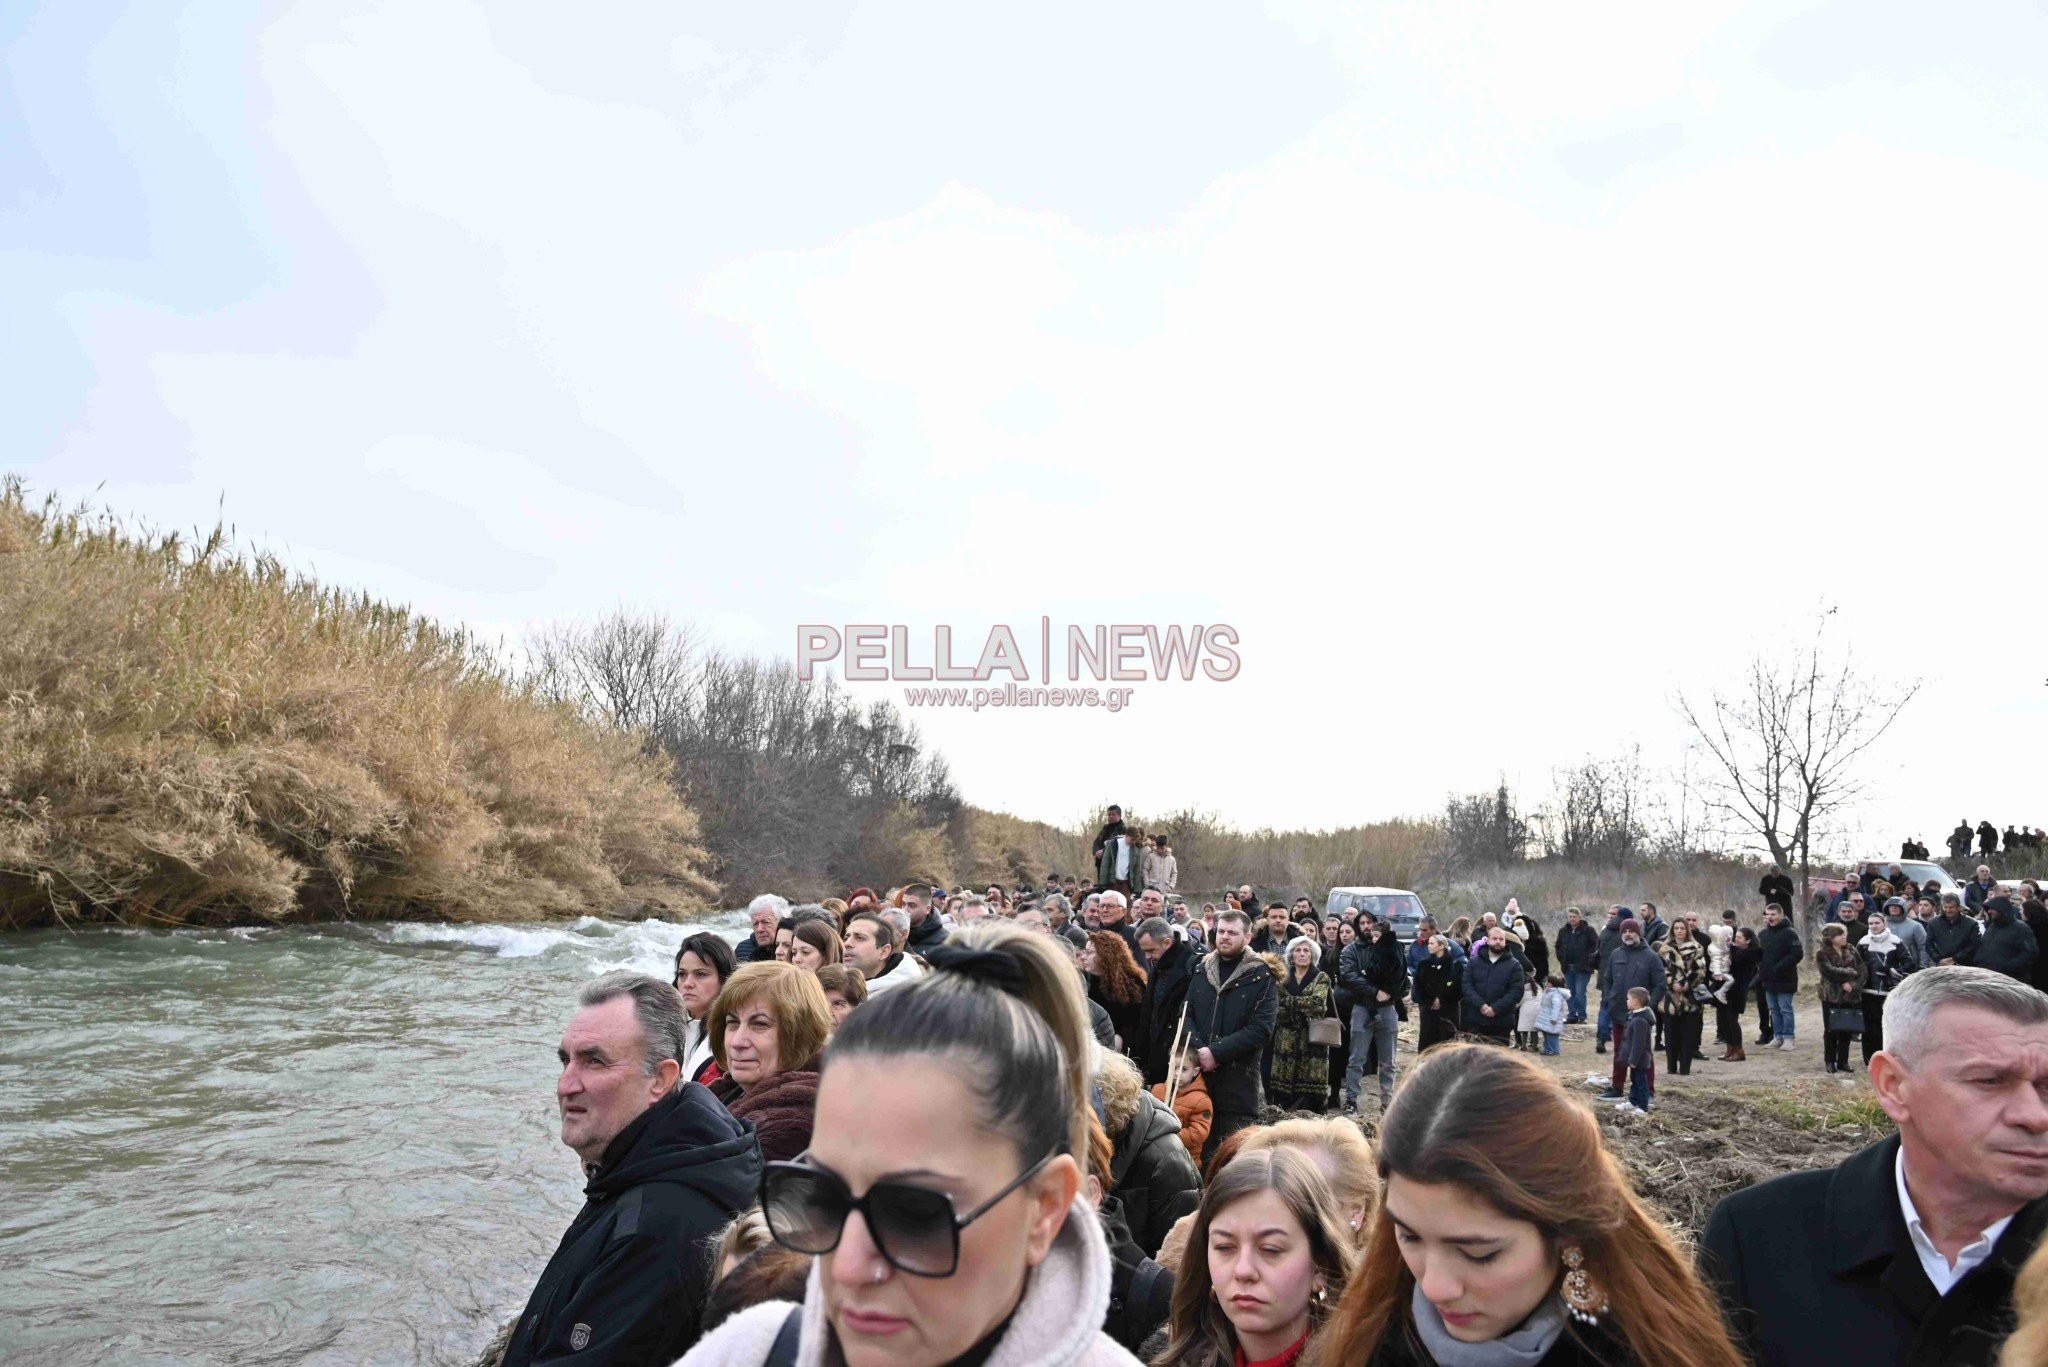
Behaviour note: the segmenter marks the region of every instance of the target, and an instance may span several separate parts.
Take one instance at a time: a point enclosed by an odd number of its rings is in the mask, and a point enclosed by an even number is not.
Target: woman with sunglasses
[[[834,1027],[829,1006],[816,975],[788,963],[745,964],[732,975],[710,1009],[709,1028],[712,1052],[725,1076],[710,1088],[735,1118],[751,1120],[756,1126],[764,1162],[791,1158],[802,1152],[810,1141],[819,1079],[817,1059]]]
[[[816,1256],[801,1307],[772,1302],[737,1315],[684,1358],[685,1367],[786,1362],[796,1367],[937,1367],[957,1363],[988,1367],[1135,1367],[1136,1360],[1100,1330],[1110,1305],[1111,1266],[1101,1227],[1078,1193],[1091,1116],[1086,1089],[1091,1030],[1073,963],[1049,940],[1002,922],[982,922],[956,930],[926,955],[937,972],[872,1000],[848,1017],[826,1054],[811,1148],[798,1162],[769,1164],[763,1175],[762,1204],[777,1243]]]
[[[1342,1291],[1357,1258],[1350,1230],[1344,1226],[1327,1182],[1311,1158],[1288,1146],[1241,1152],[1217,1175],[1205,1194],[1176,1283],[1165,1345],[1150,1361],[1156,1367],[1290,1367],[1304,1356],[1314,1333]]]

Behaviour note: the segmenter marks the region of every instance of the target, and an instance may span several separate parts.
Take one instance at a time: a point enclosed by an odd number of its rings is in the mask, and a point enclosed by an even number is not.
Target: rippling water
[[[249,1363],[470,1362],[524,1298],[580,1201],[576,1159],[555,1139],[554,1050],[578,982],[615,966],[665,973],[681,937],[698,926],[586,921],[555,926],[354,925],[219,931],[0,934],[0,1359],[10,1363]],[[737,934],[737,917],[719,917],[719,928]]]

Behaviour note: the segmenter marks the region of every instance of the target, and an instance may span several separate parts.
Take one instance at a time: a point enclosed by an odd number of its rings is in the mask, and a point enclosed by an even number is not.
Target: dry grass
[[[237,556],[220,529],[201,542],[138,533],[105,518],[27,503],[18,479],[0,484],[0,927],[79,921],[185,923],[393,916],[510,919],[599,911],[647,895],[688,906],[704,893],[694,820],[637,745],[526,695],[473,641],[397,607],[317,586],[265,555]]]

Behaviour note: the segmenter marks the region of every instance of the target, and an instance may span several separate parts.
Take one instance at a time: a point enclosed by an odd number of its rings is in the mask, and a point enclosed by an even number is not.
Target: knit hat
[[[1633,918],[1624,918],[1620,924],[1619,929],[1623,934],[1632,933],[1641,934],[1641,924]]]
[[[1885,900],[1884,909],[1888,914],[1894,907],[1903,912],[1909,910],[1908,905],[1903,897],[1895,896]]]

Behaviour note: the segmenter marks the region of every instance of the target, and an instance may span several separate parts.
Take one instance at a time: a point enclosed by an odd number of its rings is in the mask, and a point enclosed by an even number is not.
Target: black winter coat
[[[1596,978],[1604,980],[1609,956],[1624,943],[1619,927],[1621,918],[1617,917],[1612,919],[1599,931],[1597,941],[1597,954],[1595,970]],[[1603,985],[1602,990],[1604,995],[1605,989]]]
[[[1273,1037],[1277,1013],[1277,984],[1268,966],[1249,950],[1244,951],[1226,979],[1221,972],[1222,957],[1213,951],[1202,960],[1189,986],[1188,1030],[1191,1049],[1209,1048],[1217,1066],[1207,1075],[1208,1089],[1217,1114],[1256,1115],[1262,1098],[1258,1056]]]
[[[1928,1280],[1905,1227],[1894,1174],[1900,1140],[1895,1136],[1861,1151],[1834,1168],[1793,1173],[1733,1193],[1714,1208],[1703,1237],[1699,1259],[1711,1285],[1717,1285],[1740,1347],[1744,1340],[1758,1367],[1808,1367],[1817,1363],[1900,1364],[1905,1367],[1991,1367],[2001,1341],[2012,1329],[2013,1278],[2048,1226],[2048,1197],[2024,1205],[2000,1237],[1990,1257],[1942,1297]]]
[[[1140,1031],[1143,1015],[1143,995],[1129,1002],[1117,1002],[1110,998],[1102,979],[1088,974],[1088,994],[1091,1000],[1102,1006],[1110,1018],[1114,1032],[1121,1041],[1120,1052],[1136,1060],[1140,1055]]]
[[[1532,974],[1539,982],[1546,982],[1550,975],[1551,953],[1550,946],[1537,924],[1524,918],[1530,933],[1524,940],[1524,951]]]
[[[1140,1093],[1138,1109],[1121,1134],[1111,1136],[1114,1150],[1111,1172],[1111,1193],[1119,1200],[1132,1237],[1147,1256],[1155,1255],[1173,1225],[1200,1205],[1201,1176],[1182,1139],[1180,1120],[1163,1102],[1147,1091]]]
[[[1521,960],[1511,952],[1504,952],[1498,960],[1492,960],[1488,950],[1478,948],[1466,962],[1462,1022],[1467,1031],[1500,1035],[1514,1028],[1527,979]],[[1492,1005],[1495,1015],[1489,1018],[1481,1010]]]
[[[1582,920],[1576,928],[1567,923],[1558,931],[1555,944],[1557,965],[1562,972],[1596,972],[1601,937],[1589,922]],[[1619,942],[1618,930],[1615,941]]]
[[[1465,962],[1448,953],[1440,959],[1433,956],[1425,958],[1417,968],[1414,977],[1414,992],[1417,1005],[1423,1010],[1456,1019],[1461,1006],[1463,994]],[[1432,1001],[1441,1001],[1441,1007],[1431,1007]]]
[[[1760,879],[1759,892],[1766,905],[1776,904],[1789,915],[1794,909],[1795,888],[1789,876],[1767,873]]]
[[[1348,1027],[1351,1011],[1357,1003],[1356,994],[1346,987],[1341,976],[1342,947],[1334,949],[1326,948],[1319,965],[1332,984],[1332,1005],[1339,1019]]]
[[[704,1241],[754,1200],[762,1167],[753,1127],[733,1119],[703,1086],[683,1082],[615,1136],[585,1188],[586,1199],[535,1286],[508,1343],[501,1367],[548,1363],[603,1364],[669,1364],[696,1342],[709,1254]]]
[[[1756,943],[1745,946],[1730,943],[1729,967],[1735,990],[1746,992],[1754,987],[1760,972],[1762,959],[1762,950]]]
[[[914,923],[909,928],[907,949],[920,955],[930,948],[945,941],[947,932],[940,914],[936,909],[929,909],[923,921]]]
[[[1976,967],[1997,971],[2025,983],[2031,983],[2033,969],[2039,957],[2039,948],[2032,930],[2017,914],[2008,898],[1993,898],[1990,904],[1974,963]]]
[[[1766,926],[1759,934],[1759,945],[1762,955],[1759,973],[1759,984],[1762,990],[1769,992],[1793,992],[1797,990],[1798,969],[1804,956],[1797,934],[1788,921],[1781,921],[1776,927]]]
[[[1407,992],[1408,977],[1404,954],[1395,937],[1390,933],[1375,941],[1361,937],[1344,949],[1339,959],[1339,980],[1341,985],[1351,992],[1356,1003],[1370,1011],[1384,1005],[1395,1005],[1399,1014],[1406,1015],[1402,1008]],[[1387,993],[1389,1000],[1382,1003],[1377,997],[1380,992]]]
[[[1149,972],[1138,1033],[1139,1045],[1129,1052],[1138,1060],[1147,1086],[1167,1081],[1173,1038],[1181,1022],[1181,1013],[1199,956],[1195,948],[1176,936]]]
[[[1097,1211],[1111,1258],[1111,1298],[1102,1331],[1133,1354],[1167,1320],[1174,1283],[1173,1273],[1151,1259],[1135,1242],[1116,1196],[1106,1196]]]
[[[2027,901],[2023,907],[2023,919],[2035,935],[2037,947],[2048,946],[2048,905],[2038,901]],[[2030,980],[2033,986],[2040,990],[2048,991],[2048,952],[2037,956]]]
[[[1980,925],[1970,916],[1959,914],[1952,920],[1945,915],[1938,915],[1925,923],[1930,961],[1937,966],[1945,959],[1953,958],[1958,965],[1974,965],[1981,933]]]

